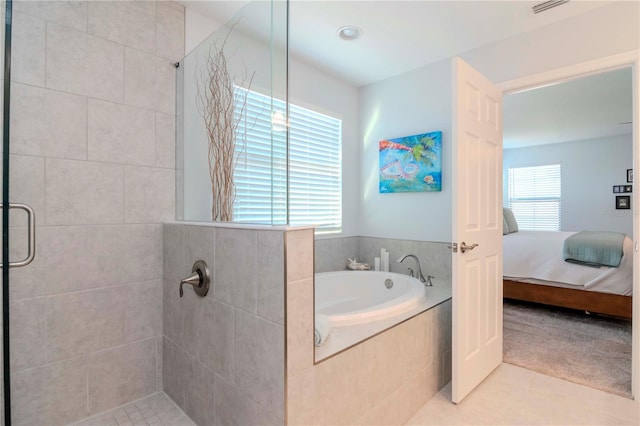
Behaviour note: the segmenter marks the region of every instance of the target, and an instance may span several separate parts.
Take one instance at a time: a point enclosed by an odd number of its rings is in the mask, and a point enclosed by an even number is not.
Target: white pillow
[[[509,232],[510,233],[518,232],[518,225],[514,215],[511,209],[504,207],[503,208],[503,215],[504,219],[506,222]]]

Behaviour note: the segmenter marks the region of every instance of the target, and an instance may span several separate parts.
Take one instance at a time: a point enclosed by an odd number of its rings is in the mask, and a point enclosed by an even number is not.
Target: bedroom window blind
[[[240,109],[238,102],[246,100],[245,113],[237,129],[239,145],[237,149],[238,160],[234,175],[236,183],[236,199],[234,205],[234,221],[267,224],[285,224],[287,219],[286,204],[287,178],[286,173],[286,126],[284,122],[285,102],[253,91],[237,87],[236,115]],[[289,104],[289,225],[317,225],[317,232],[336,232],[341,230],[342,212],[342,187],[341,164],[342,120],[291,104]]]
[[[561,220],[561,164],[556,164],[540,166],[511,168],[508,169],[508,205],[514,213],[519,229],[526,230],[544,230],[559,231]]]

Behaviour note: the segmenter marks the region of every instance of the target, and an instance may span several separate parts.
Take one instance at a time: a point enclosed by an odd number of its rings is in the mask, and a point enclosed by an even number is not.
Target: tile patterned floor
[[[451,403],[451,388],[449,384],[421,408],[407,424],[424,426],[431,425],[615,425],[632,425],[636,426],[640,424],[640,404],[632,400],[548,376],[512,365],[503,363],[468,396],[458,405]]]
[[[416,426],[469,425],[616,425],[640,425],[640,405],[634,401],[587,387],[568,382],[508,364],[502,364],[459,405],[450,403],[451,389],[449,384],[419,410],[407,424]],[[73,426],[195,426],[194,422],[164,393],[156,394],[82,421]]]
[[[194,422],[164,393],[157,393],[143,399],[130,403],[113,410],[98,415],[74,424],[74,426],[196,426]]]

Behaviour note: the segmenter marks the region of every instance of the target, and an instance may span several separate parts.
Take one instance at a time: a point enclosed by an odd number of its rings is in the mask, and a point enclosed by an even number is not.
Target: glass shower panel
[[[190,221],[228,221],[274,225],[287,223],[287,148],[288,126],[287,71],[287,42],[288,6],[286,1],[254,1],[241,8],[232,19],[218,28],[186,56],[179,64],[177,80],[176,197],[176,219]]]
[[[288,34],[289,10],[288,1],[273,1],[271,5],[271,34],[270,47],[272,70],[272,96],[280,103],[277,109],[274,102],[272,116],[272,145],[274,149],[272,173],[272,206],[274,214],[272,224],[280,225],[289,223],[289,170],[288,166],[289,154],[289,104],[288,81]]]
[[[5,50],[5,28],[6,8],[7,6],[6,1],[0,1],[0,49],[3,67],[0,73],[0,114],[4,117],[4,86],[5,77],[4,72]],[[0,162],[0,192],[3,188],[6,180],[8,184],[8,179],[5,179],[4,156],[9,154],[5,152],[3,142],[0,142],[0,149],[3,155],[3,159]],[[3,383],[0,393],[0,419],[2,425],[5,425],[4,383]],[[4,276],[4,269],[2,281],[3,287],[8,284],[8,276]],[[0,134],[4,135],[4,119],[0,123]],[[0,376],[4,382],[4,365],[0,369]],[[4,240],[5,236],[3,231],[3,244],[0,248],[0,253],[4,253]],[[0,331],[4,324],[3,317],[4,316],[0,315]],[[3,351],[0,351],[0,360],[3,365],[4,361]],[[5,302],[2,294],[0,294],[0,301]],[[0,224],[4,223],[0,216]],[[3,265],[4,268],[4,261],[0,260]]]

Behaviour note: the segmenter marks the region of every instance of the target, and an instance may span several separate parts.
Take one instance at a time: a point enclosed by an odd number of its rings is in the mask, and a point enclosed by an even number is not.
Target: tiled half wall
[[[287,236],[286,265],[298,265],[296,272],[287,273],[287,417],[288,425],[325,425],[348,424],[371,425],[396,425],[404,423],[443,386],[451,380],[451,300],[435,307],[321,363],[314,366],[313,326],[313,269],[307,260],[314,247],[313,231],[296,231]],[[331,239],[335,249],[323,248],[335,254],[335,267],[327,270],[345,269],[339,266],[342,255],[357,250],[361,242],[365,248],[384,243],[392,254],[396,246],[389,241],[345,239]],[[398,249],[416,250],[420,248],[397,242]],[[447,251],[436,246],[433,251]],[[316,251],[319,245],[316,240]]]
[[[164,224],[163,358],[163,390],[199,425],[284,425],[284,389],[285,343],[284,317],[285,263],[285,230],[272,228],[252,229],[218,227],[213,224]],[[193,263],[200,259],[206,261],[213,281],[206,297],[198,297],[190,286],[185,286],[184,298],[179,298],[179,281],[190,274]]]
[[[163,364],[163,390],[198,424],[306,424],[400,424],[407,420],[451,378],[451,302],[446,302],[321,363],[314,366],[313,324],[314,233],[312,229],[256,228],[229,227],[212,224],[173,223],[164,225]],[[211,271],[213,283],[206,298],[199,298],[187,285],[183,299],[178,294],[178,281],[190,273],[193,261],[205,259]]]

